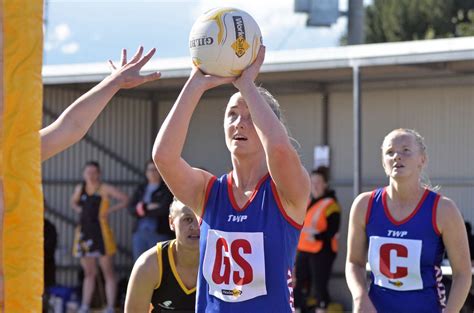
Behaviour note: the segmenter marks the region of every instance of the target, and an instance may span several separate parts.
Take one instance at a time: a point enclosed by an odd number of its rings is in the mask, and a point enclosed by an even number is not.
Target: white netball
[[[239,9],[231,8],[216,8],[208,11],[199,17],[194,24],[191,30],[189,38],[189,47],[193,63],[202,71],[208,74],[225,77],[232,77],[239,76],[243,70],[251,64],[255,59],[260,46],[262,42],[261,32],[257,23],[248,13]]]

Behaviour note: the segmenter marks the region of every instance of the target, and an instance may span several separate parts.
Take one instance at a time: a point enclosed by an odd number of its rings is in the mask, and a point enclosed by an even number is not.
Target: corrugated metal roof
[[[309,70],[347,68],[357,64],[361,66],[375,66],[442,62],[474,60],[474,37],[454,38],[391,43],[373,44],[327,48],[309,49],[267,52],[266,59],[262,69],[262,73],[269,72],[304,71]],[[106,62],[98,63],[59,65],[48,65],[43,67],[43,83],[48,84],[91,83],[99,81],[109,74],[110,70]],[[159,52],[142,71],[162,71],[162,80],[188,77],[191,67],[190,58],[186,57],[159,59]]]

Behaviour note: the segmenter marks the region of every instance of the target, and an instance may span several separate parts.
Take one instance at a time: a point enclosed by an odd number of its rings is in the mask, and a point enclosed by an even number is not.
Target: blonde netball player
[[[382,159],[385,172],[389,179],[389,185],[370,192],[363,193],[354,200],[350,216],[348,239],[348,253],[346,263],[346,277],[354,302],[354,312],[459,312],[465,300],[471,284],[471,267],[466,232],[461,214],[453,201],[431,190],[422,180],[422,174],[428,158],[423,138],[416,131],[408,129],[396,129],[386,136],[382,145]],[[440,265],[445,249],[448,254],[453,273],[453,282],[449,298],[447,302],[441,279],[441,270]],[[369,292],[366,287],[366,260],[370,263],[372,279]]]
[[[209,76],[194,68],[187,82],[157,135],[153,153],[154,161],[167,184],[178,199],[194,210],[201,218],[200,269],[198,279],[197,302],[197,312],[292,312],[293,307],[291,273],[300,231],[304,219],[310,188],[309,176],[301,164],[298,154],[292,146],[285,128],[281,122],[278,102],[265,90],[256,86],[254,82],[264,58],[264,49],[262,47],[255,62],[232,83],[239,91],[230,98],[226,108],[223,122],[226,143],[233,167],[231,172],[218,178],[206,171],[193,168],[181,157],[183,147],[192,114],[204,92],[223,83],[229,83],[232,79]]]

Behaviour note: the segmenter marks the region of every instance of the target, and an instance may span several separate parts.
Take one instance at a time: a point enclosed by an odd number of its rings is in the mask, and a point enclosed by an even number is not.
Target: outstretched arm
[[[41,159],[43,161],[61,152],[80,140],[87,132],[100,113],[116,92],[123,88],[132,88],[144,83],[158,79],[161,76],[159,72],[152,73],[147,75],[140,75],[139,71],[148,62],[155,52],[155,49],[150,50],[146,55],[142,56],[143,52],[143,47],[139,47],[137,52],[130,61],[127,62],[127,58],[126,49],[122,50],[121,67],[116,67],[110,60],[109,62],[113,70],[112,74],[107,77],[101,82],[79,98],[72,104],[50,125],[40,130],[41,144]]]

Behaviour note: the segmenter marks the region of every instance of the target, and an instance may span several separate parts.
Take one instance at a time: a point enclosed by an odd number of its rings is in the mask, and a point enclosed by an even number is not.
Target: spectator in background
[[[173,196],[166,185],[163,181],[157,169],[152,160],[146,162],[146,174],[147,182],[139,186],[136,190],[129,204],[129,211],[137,220],[134,229],[132,242],[133,246],[133,256],[135,261],[145,251],[155,246],[157,242],[168,240],[174,237],[174,233],[171,231],[168,220],[170,205],[173,199]]]
[[[104,275],[106,285],[107,313],[114,312],[116,297],[116,291],[117,287],[115,273],[113,266],[113,255],[116,251],[116,247],[112,232],[108,224],[107,218],[110,213],[126,207],[128,200],[128,196],[109,184],[103,183],[101,179],[101,173],[99,163],[92,161],[88,161],[85,165],[83,172],[83,183],[76,186],[74,193],[71,199],[71,205],[76,212],[80,214],[80,220],[73,246],[73,252],[76,257],[80,257],[80,262],[84,272],[84,276],[82,296],[82,303],[79,312],[84,313],[89,312],[89,308],[94,290],[97,271],[97,259]],[[110,199],[117,200],[116,204],[110,206]]]
[[[336,257],[338,248],[338,233],[340,225],[340,221],[341,209],[338,203],[334,190],[329,189],[328,181],[329,175],[329,169],[326,167],[319,167],[311,172],[311,197],[298,245],[298,251],[296,259],[295,272],[296,279],[295,292],[295,305],[300,308],[302,313],[309,312],[326,312],[330,299],[328,289],[328,285],[331,273],[333,263]]]

